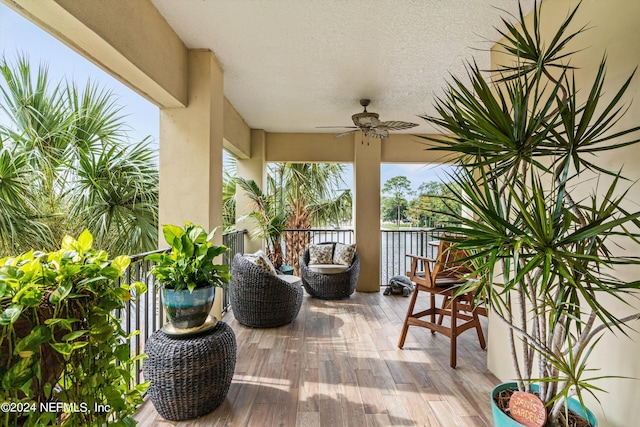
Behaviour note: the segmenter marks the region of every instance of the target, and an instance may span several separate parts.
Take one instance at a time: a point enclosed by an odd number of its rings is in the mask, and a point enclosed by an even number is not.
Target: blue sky
[[[137,142],[149,135],[157,145],[159,130],[159,113],[158,108],[50,35],[16,13],[0,2],[0,53],[10,62],[16,59],[18,55],[27,54],[32,68],[42,63],[48,66],[51,83],[63,79],[73,80],[82,88],[88,79],[97,83],[102,87],[112,91],[131,128],[129,135],[132,142]],[[445,177],[446,166],[407,164],[384,164],[381,168],[381,184],[396,176],[406,176],[412,183],[415,190],[422,182],[437,181]],[[352,187],[351,165],[347,165],[348,175],[344,178],[348,185]]]
[[[0,2],[0,53],[12,64],[19,55],[26,54],[29,58],[31,67],[35,68],[41,63],[48,66],[50,82],[54,83],[64,79],[75,81],[82,89],[88,80],[98,83],[100,87],[111,90],[115,96],[117,104],[122,107],[121,114],[125,115],[132,129],[129,133],[132,142],[137,142],[147,136],[151,136],[157,143],[159,130],[159,111],[157,107],[143,98],[62,43]]]

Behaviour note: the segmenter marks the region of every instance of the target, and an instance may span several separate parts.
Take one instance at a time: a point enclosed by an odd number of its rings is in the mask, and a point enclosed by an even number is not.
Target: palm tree
[[[267,243],[267,255],[277,269],[281,267],[283,261],[281,238],[286,229],[286,222],[287,216],[285,211],[279,210],[273,194],[266,194],[262,191],[254,180],[250,180],[240,177],[236,177],[235,181],[252,201],[254,204],[255,210],[246,216],[252,218],[258,223],[258,228],[253,231],[251,237],[265,239]]]
[[[0,243],[4,253],[34,248],[52,250],[66,233],[75,235],[87,227],[101,246],[113,253],[146,251],[155,248],[157,240],[158,176],[155,157],[147,139],[129,147],[127,127],[111,92],[100,89],[89,81],[81,91],[74,82],[50,83],[47,66],[40,65],[34,72],[25,56],[20,56],[13,67],[5,58],[0,59],[0,107],[7,117],[8,123],[0,123],[0,168],[13,179],[3,179],[0,187],[3,197],[0,207]]]
[[[278,195],[277,199],[282,211],[286,205],[288,213],[286,228],[292,230],[307,230],[314,226],[326,226],[330,224],[336,227],[345,221],[351,219],[352,209],[352,197],[349,189],[343,189],[346,185],[342,178],[344,167],[340,164],[292,163],[274,164],[270,171],[270,183],[273,193]],[[292,266],[297,274],[300,256],[308,245],[310,236],[308,232],[290,232],[285,235],[287,259],[287,264]]]
[[[223,180],[222,197],[223,203],[222,207],[223,227],[226,232],[235,230],[236,212],[236,202],[235,198],[236,194],[236,183],[235,178],[237,174],[237,161],[235,157],[230,155],[225,156],[223,168]]]
[[[69,192],[70,216],[92,232],[97,245],[110,248],[117,253],[140,253],[156,248],[158,224],[157,212],[158,202],[157,190],[158,186],[158,174],[155,165],[152,151],[148,149],[147,140],[127,147],[116,145],[101,150],[97,153],[79,152],[74,187]]]
[[[344,184],[342,178],[343,166],[336,164],[271,164],[267,178],[267,193],[263,192],[254,181],[236,177],[236,182],[253,202],[256,210],[248,215],[256,220],[259,228],[251,237],[267,239],[267,254],[276,267],[281,267],[283,260],[281,239],[287,230],[309,230],[313,226],[325,226],[329,224],[336,226],[351,218],[352,203],[350,189],[338,190],[339,186]],[[309,233],[304,231],[286,233],[287,264],[292,265],[297,273],[300,256],[309,244]]]
[[[36,209],[34,202],[29,196],[30,192],[30,169],[28,163],[27,155],[23,152],[13,150],[0,129],[0,174],[1,178],[0,183],[0,252],[7,252],[3,250],[18,241],[29,242],[36,231],[43,234],[49,230],[34,217],[33,213]]]

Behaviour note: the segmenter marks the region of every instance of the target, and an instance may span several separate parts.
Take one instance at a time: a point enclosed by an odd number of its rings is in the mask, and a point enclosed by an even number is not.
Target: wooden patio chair
[[[409,326],[418,326],[430,329],[433,334],[437,332],[450,337],[450,364],[451,368],[456,368],[457,337],[463,332],[471,328],[475,328],[478,336],[480,347],[484,349],[486,344],[478,316],[479,312],[484,314],[484,310],[473,307],[473,293],[469,292],[461,295],[456,295],[459,286],[465,283],[464,275],[470,272],[464,263],[456,261],[466,257],[466,252],[451,247],[451,242],[441,240],[438,246],[437,256],[435,260],[411,254],[405,255],[411,259],[411,271],[406,273],[416,285],[407,312],[399,342],[398,347],[403,348]],[[429,293],[430,303],[429,308],[418,312],[414,312],[417,299],[421,291]],[[436,304],[436,295],[443,295],[443,303],[439,308]],[[443,322],[443,317],[449,317],[449,322]]]

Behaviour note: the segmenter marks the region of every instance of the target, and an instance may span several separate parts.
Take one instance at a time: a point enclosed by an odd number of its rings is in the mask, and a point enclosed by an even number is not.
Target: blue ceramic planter
[[[523,425],[517,422],[504,413],[497,407],[494,400],[494,396],[501,391],[509,389],[517,390],[517,385],[513,382],[508,383],[502,383],[494,388],[491,395],[491,401],[492,413],[495,427],[523,427]],[[586,408],[586,414],[579,402],[574,399],[568,399],[568,408],[577,414],[588,420],[592,427],[597,427],[597,420],[591,411]],[[535,383],[531,385],[532,391],[538,391],[538,387]]]
[[[186,290],[176,291],[163,287],[162,290],[163,303],[168,320],[170,321],[174,328],[181,329],[187,329],[200,326],[205,322],[213,304],[215,293],[215,287],[211,286],[210,287],[194,289],[193,292]]]

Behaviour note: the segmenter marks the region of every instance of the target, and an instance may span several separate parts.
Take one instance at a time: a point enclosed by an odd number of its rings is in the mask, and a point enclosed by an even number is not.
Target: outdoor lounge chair
[[[264,328],[280,326],[292,322],[296,317],[301,307],[303,296],[303,290],[299,283],[300,279],[296,276],[276,275],[269,273],[256,264],[250,261],[240,254],[236,254],[233,259],[231,270],[232,278],[229,285],[230,301],[234,316],[241,324],[252,327]]]
[[[304,252],[300,260],[300,273],[304,287],[308,294],[315,298],[326,299],[341,299],[349,297],[355,290],[359,276],[360,262],[356,251],[350,265],[320,264],[310,264],[310,250],[308,247]],[[320,243],[320,245],[332,245],[332,256],[336,246],[336,242]]]

